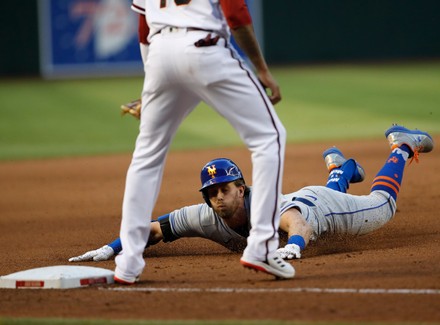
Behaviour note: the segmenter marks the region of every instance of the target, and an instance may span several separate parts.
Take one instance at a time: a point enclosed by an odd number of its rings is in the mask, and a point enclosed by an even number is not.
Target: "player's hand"
[[[300,259],[301,257],[300,248],[298,245],[294,244],[287,244],[285,247],[281,248],[280,247],[277,251],[283,259],[291,260],[292,259]]]
[[[89,251],[79,256],[75,257],[69,258],[68,262],[73,262],[92,261],[90,260],[97,261],[102,261],[109,260],[113,255],[114,257],[114,251],[110,246],[106,245],[96,250]]]
[[[257,74],[261,83],[265,89],[269,89],[268,97],[273,105],[277,104],[281,99],[281,93],[280,88],[278,84],[269,71],[265,71],[267,72]]]

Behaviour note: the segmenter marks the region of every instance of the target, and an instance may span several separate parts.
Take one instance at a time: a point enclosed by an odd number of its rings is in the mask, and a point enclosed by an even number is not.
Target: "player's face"
[[[229,183],[224,183],[212,186],[207,189],[207,193],[213,209],[219,216],[224,219],[228,219],[234,216],[235,212],[240,208],[243,203],[244,191],[244,187],[242,186],[237,187],[233,181]]]

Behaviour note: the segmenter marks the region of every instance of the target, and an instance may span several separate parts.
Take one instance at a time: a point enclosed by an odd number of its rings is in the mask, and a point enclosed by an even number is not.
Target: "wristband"
[[[303,237],[299,235],[294,235],[290,237],[289,238],[287,243],[290,244],[295,244],[299,246],[302,251],[304,249],[306,245],[305,241]]]
[[[122,250],[122,244],[120,238],[117,238],[117,239],[107,245],[110,246],[113,250],[115,255],[118,255]]]

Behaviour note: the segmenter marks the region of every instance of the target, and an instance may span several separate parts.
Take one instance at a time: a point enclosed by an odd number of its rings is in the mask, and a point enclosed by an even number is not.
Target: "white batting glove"
[[[291,260],[292,259],[300,259],[301,257],[300,248],[298,245],[294,244],[287,244],[285,247],[281,248],[280,247],[277,251],[283,259]]]
[[[96,250],[89,251],[79,256],[75,257],[69,258],[68,262],[76,262],[89,261],[93,260],[94,261],[102,261],[109,260],[113,255],[114,257],[114,250],[110,246],[106,245]]]

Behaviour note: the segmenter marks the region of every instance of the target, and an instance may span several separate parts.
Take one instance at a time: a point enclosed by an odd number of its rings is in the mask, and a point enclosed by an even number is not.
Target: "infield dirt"
[[[440,150],[436,147],[432,153],[421,155],[419,164],[407,166],[398,200],[398,212],[391,222],[376,232],[359,238],[324,238],[308,247],[300,260],[292,262],[298,275],[291,281],[275,281],[271,276],[243,269],[239,262],[240,254],[232,253],[218,245],[202,239],[182,239],[169,244],[162,243],[148,249],[146,253],[147,265],[138,284],[132,288],[142,291],[114,291],[108,289],[128,287],[113,285],[64,290],[0,289],[0,317],[40,317],[108,319],[253,320],[400,322],[440,322],[440,172]],[[0,163],[0,261],[0,276],[32,268],[55,265],[68,265],[67,259],[110,242],[118,235],[123,191],[130,155],[119,155]],[[321,154],[328,146],[337,145],[347,157],[355,157],[367,171],[366,181],[351,186],[349,193],[367,194],[374,176],[390,153],[386,139],[350,142],[343,141],[314,144],[291,144],[287,147],[283,189],[286,193],[307,185],[324,185],[327,174]],[[205,162],[216,157],[230,157],[241,167],[248,182],[251,178],[250,154],[243,148],[204,151],[172,152],[168,158],[161,192],[154,214],[155,218],[182,206],[203,202],[199,192],[199,171]],[[334,289],[409,289],[407,293],[317,292],[297,292],[293,289],[305,288]],[[114,269],[114,260],[104,262],[75,264]],[[416,293],[420,289],[436,289],[434,294]],[[148,288],[161,288],[165,291],[149,291]],[[248,289],[242,292],[219,289]]]

